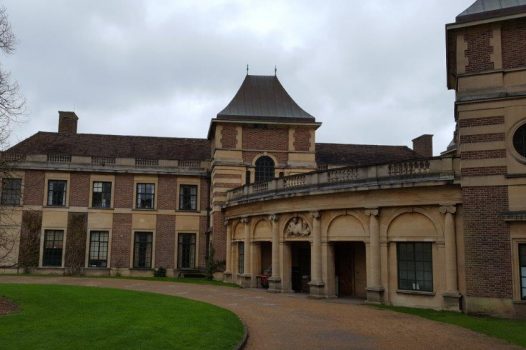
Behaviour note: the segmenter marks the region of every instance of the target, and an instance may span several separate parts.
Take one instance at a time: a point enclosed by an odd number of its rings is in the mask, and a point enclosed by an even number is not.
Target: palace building
[[[84,134],[78,132],[79,117],[73,112],[59,112],[58,132],[39,132],[2,153],[11,170],[1,185],[2,235],[13,238],[13,245],[4,245],[3,271],[97,275],[151,275],[163,267],[171,277],[205,271],[208,260],[224,261],[224,269],[215,277],[247,287],[265,287],[270,292],[305,293],[318,298],[349,297],[362,298],[370,302],[526,318],[526,1],[478,0],[446,27],[447,87],[456,91],[455,114],[456,130],[450,146],[439,157],[433,157],[432,134],[414,138],[413,147],[316,143],[316,132],[323,124],[299,106],[288,94],[276,76],[247,75],[230,103],[212,119],[206,139],[192,139]]]

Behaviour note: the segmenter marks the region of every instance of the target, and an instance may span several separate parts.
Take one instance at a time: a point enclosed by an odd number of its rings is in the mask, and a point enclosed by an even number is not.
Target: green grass
[[[243,326],[238,317],[231,312],[209,304],[166,295],[113,289],[73,286],[0,284],[0,295],[8,298],[18,304],[20,309],[17,313],[0,316],[0,349],[177,349],[232,349],[243,337]]]
[[[426,309],[409,308],[405,307],[383,306],[376,306],[379,308],[386,309],[418,316],[435,321],[451,324],[465,328],[494,337],[502,339],[510,343],[526,347],[526,320],[521,320],[501,319],[497,318],[473,316],[460,313],[444,311],[438,311]]]

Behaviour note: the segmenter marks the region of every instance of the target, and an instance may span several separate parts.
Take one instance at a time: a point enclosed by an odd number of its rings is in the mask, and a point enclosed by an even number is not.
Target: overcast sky
[[[205,138],[211,120],[234,96],[246,73],[245,66],[250,64],[250,74],[271,75],[277,64],[279,80],[299,105],[323,123],[317,134],[317,142],[411,145],[411,139],[425,133],[435,134],[435,153],[443,151],[451,140],[454,127],[454,93],[446,89],[445,40],[444,27],[475,0],[403,0],[331,1],[163,0],[76,0],[3,0],[18,41],[16,52],[10,57],[1,56],[0,61],[18,82],[27,101],[26,122],[15,126],[11,139],[13,144],[39,131],[57,131],[58,110],[74,110],[79,117],[79,132],[138,135]]]

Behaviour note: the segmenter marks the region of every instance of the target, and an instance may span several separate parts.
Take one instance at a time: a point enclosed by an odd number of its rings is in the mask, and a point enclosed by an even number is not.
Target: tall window
[[[135,232],[134,257],[134,268],[151,268],[152,260],[152,242],[153,234],[150,232]]]
[[[522,300],[526,300],[526,244],[520,244],[519,246],[520,268],[521,290],[521,298]]]
[[[2,182],[1,205],[20,205],[21,191],[21,186],[22,182],[21,179],[11,178],[3,178]]]
[[[111,196],[112,182],[93,182],[92,203],[92,207],[97,208],[111,208]]]
[[[180,269],[191,269],[195,268],[195,263],[196,241],[196,235],[189,233],[180,233],[178,237],[178,265]]]
[[[66,195],[67,181],[63,180],[48,180],[48,195],[47,206],[66,206]]]
[[[88,265],[91,267],[107,267],[108,246],[109,238],[109,233],[106,231],[92,231],[90,235],[89,256],[89,260]]]
[[[44,236],[44,243],[43,260],[42,265],[48,267],[62,267],[63,244],[63,240],[64,232],[56,230],[46,230]]]
[[[238,272],[239,274],[243,274],[244,272],[244,257],[245,253],[244,250],[244,242],[238,242]]]
[[[179,195],[179,210],[197,210],[197,185],[181,185]]]
[[[144,183],[137,184],[137,188],[136,209],[154,209],[155,191],[155,184]]]
[[[262,156],[256,160],[255,179],[256,184],[260,182],[265,182],[273,180],[275,176],[275,166],[274,162],[270,157],[266,156]]]
[[[401,290],[425,291],[432,292],[433,290],[432,252],[432,243],[398,243],[397,246],[398,268],[398,288]]]

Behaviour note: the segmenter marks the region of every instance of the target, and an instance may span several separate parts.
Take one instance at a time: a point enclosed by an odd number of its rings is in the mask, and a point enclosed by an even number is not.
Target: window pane
[[[62,180],[49,180],[48,185],[48,202],[47,202],[49,206],[65,206],[66,200],[66,188],[67,182]]]
[[[150,232],[135,232],[134,257],[134,268],[151,268],[152,252],[152,246],[153,234]]]
[[[275,175],[275,167],[274,162],[271,157],[263,156],[256,160],[255,167],[256,165],[255,174],[255,179],[256,183],[261,182],[265,182],[273,180]]]
[[[521,287],[521,299],[526,300],[526,244],[520,244],[519,247],[519,261],[520,267]]]
[[[90,244],[89,261],[88,263],[90,267],[107,267],[107,259],[108,247],[109,233],[106,231],[92,231],[90,238]]]
[[[155,191],[155,184],[137,184],[137,189],[136,208],[143,209],[154,209]]]
[[[195,268],[195,244],[196,240],[195,235],[196,234],[183,233],[179,234],[178,247],[178,262],[179,268],[184,269],[191,269]]]
[[[399,289],[406,290],[433,291],[432,261],[432,243],[404,243],[397,243],[398,275]]]
[[[2,179],[2,183],[1,204],[4,205],[20,205],[21,191],[21,179],[14,179],[6,178]]]
[[[239,242],[238,245],[238,272],[239,274],[243,274],[244,272],[244,242]]]
[[[43,263],[42,261],[43,266],[59,267],[62,266],[63,237],[63,231],[45,230],[44,240]]]
[[[180,185],[179,206],[179,210],[197,210],[197,185]]]

